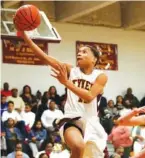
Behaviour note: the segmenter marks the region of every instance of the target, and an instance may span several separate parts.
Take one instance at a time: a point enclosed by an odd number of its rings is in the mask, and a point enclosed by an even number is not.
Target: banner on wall
[[[88,42],[80,41],[76,41],[76,52],[78,52],[78,49],[83,46],[85,45],[89,45],[95,47],[96,47],[96,48],[100,53],[100,58],[96,66],[96,69],[107,70],[118,70],[118,51],[117,44],[100,43],[96,42]]]
[[[13,64],[17,64],[32,65],[45,65],[43,61],[36,56],[32,50],[25,42],[21,41],[14,40],[8,39],[4,40],[2,40],[2,47],[3,59],[3,63]],[[48,44],[43,42],[42,40],[42,42],[38,41],[40,42],[35,42],[42,50],[43,51],[46,53],[48,52]]]

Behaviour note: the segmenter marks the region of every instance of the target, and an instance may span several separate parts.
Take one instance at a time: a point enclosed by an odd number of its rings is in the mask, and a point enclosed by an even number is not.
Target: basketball
[[[39,9],[33,5],[25,5],[21,7],[16,11],[16,13],[14,18],[14,22],[15,24],[17,29],[21,31],[28,31],[32,30],[36,28],[40,25],[41,20],[41,16],[39,12]]]

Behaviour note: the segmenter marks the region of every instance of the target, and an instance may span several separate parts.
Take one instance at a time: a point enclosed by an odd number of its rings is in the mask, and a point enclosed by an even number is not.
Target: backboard
[[[61,40],[61,38],[57,31],[51,24],[46,15],[43,11],[40,11],[41,17],[41,25],[40,23],[39,27],[32,31],[26,31],[26,33],[32,38],[30,39],[36,40],[49,42],[53,43],[56,42],[60,42]],[[3,39],[5,38],[9,39],[8,38],[20,39],[16,34],[17,30],[15,28],[13,22],[13,18],[12,20],[14,13],[15,15],[16,9],[12,9],[2,8],[1,11],[1,36]]]

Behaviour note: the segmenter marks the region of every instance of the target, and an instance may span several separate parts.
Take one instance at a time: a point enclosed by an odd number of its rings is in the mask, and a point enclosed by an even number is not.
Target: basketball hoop
[[[61,40],[61,38],[57,31],[51,24],[45,13],[42,11],[40,11],[41,19],[41,24],[35,29],[31,31],[26,31],[26,32],[30,38],[35,40],[38,41],[42,41],[52,43],[59,43]],[[22,39],[17,36],[17,31],[14,26],[12,18],[16,11],[16,9],[14,9],[2,8],[1,11],[1,38],[4,39],[10,39],[21,40],[22,42]]]

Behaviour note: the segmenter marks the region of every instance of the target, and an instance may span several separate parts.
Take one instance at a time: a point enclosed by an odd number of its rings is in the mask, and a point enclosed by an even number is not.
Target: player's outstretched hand
[[[65,85],[68,79],[68,75],[66,65],[64,64],[60,64],[59,66],[59,70],[55,70],[54,67],[52,70],[54,74],[51,74],[51,76],[52,76],[58,80],[58,81],[64,85]]]
[[[140,114],[143,113],[141,114],[145,114],[145,106],[142,107],[138,109]]]

